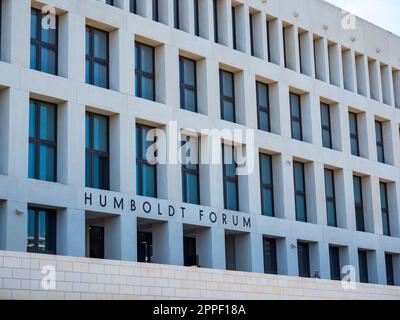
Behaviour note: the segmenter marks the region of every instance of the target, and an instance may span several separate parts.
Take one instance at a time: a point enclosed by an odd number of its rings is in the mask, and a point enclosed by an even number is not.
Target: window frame
[[[331,111],[331,106],[328,104],[324,103],[320,103],[321,115],[321,119],[322,139],[322,144],[324,148],[333,149],[332,132]],[[323,109],[326,108],[329,124],[329,125],[324,124],[323,117]],[[323,133],[326,132],[327,132],[329,137],[329,145],[325,145],[323,137],[324,137]]]
[[[272,156],[267,154],[260,153],[259,157],[260,167],[260,181],[261,197],[261,201],[262,215],[264,216],[275,217],[275,208],[274,193],[274,189],[273,168],[273,163],[272,165],[273,160]],[[268,157],[269,159],[270,169],[269,167],[271,178],[271,184],[267,184],[262,181],[263,174],[262,157]],[[271,190],[272,196],[272,200],[271,198],[272,204],[271,203],[272,208],[272,215],[269,215],[265,214],[264,199],[263,194],[263,190],[267,189],[266,190]]]
[[[356,187],[356,181],[359,186],[360,196],[360,202],[356,201],[355,192],[354,191],[354,201],[356,218],[356,230],[360,232],[364,232],[366,231],[365,227],[365,223],[363,193],[362,178],[359,176],[353,176],[353,190],[355,191]],[[361,211],[362,215],[362,221],[359,221],[358,216],[358,212]],[[361,225],[362,222],[362,227]]]
[[[308,222],[307,201],[307,195],[305,179],[305,170],[304,163],[296,161],[293,161],[293,166],[294,186],[295,205],[296,221],[301,222]],[[301,165],[302,173],[302,183],[304,190],[305,191],[297,190],[296,187],[296,165]],[[304,221],[300,220],[298,214],[298,209],[297,202],[296,200],[298,196],[302,197],[304,200],[305,217]]]
[[[390,218],[389,205],[387,188],[387,184],[383,182],[380,182],[380,194],[381,208],[382,222],[382,226],[384,226],[384,220],[388,219],[387,220],[387,229],[386,231],[383,227],[383,235],[386,236],[390,237],[391,235]],[[386,203],[382,203],[382,192],[384,192],[385,202]]]
[[[235,74],[232,72],[221,69],[219,70],[220,94],[220,105],[221,119],[227,121],[234,123],[236,123],[236,108],[235,99],[236,101],[235,92]],[[223,75],[224,73],[229,74],[232,78],[232,87],[231,89],[232,93],[232,97],[224,95]],[[233,121],[225,119],[224,108],[224,102],[226,101],[232,104],[233,108]]]
[[[197,61],[180,55],[179,60],[179,70],[180,82],[180,108],[187,111],[191,111],[193,112],[198,113],[198,88],[197,83],[198,85],[197,76]],[[194,76],[195,84],[194,86],[189,84],[185,83],[184,79],[185,77],[184,70],[184,66],[185,60],[194,64]],[[189,91],[194,92],[195,98],[195,110],[189,110],[186,106],[185,91]]]
[[[328,169],[324,169],[325,187],[325,194],[326,206],[327,216],[328,226],[337,228],[338,227],[337,214],[336,197],[335,182],[335,174],[334,170]],[[329,203],[333,204],[334,212],[334,225],[329,225],[329,220],[328,203]],[[333,191],[333,195],[329,196],[328,197],[327,190],[327,181],[326,177],[327,173],[331,175],[332,185],[331,187]]]
[[[39,254],[44,254],[57,255],[57,211],[52,209],[46,209],[32,206],[28,206],[28,215],[29,211],[33,211],[34,215],[34,234],[33,238],[34,246],[33,250],[29,250],[28,246],[28,242],[29,232],[27,239],[27,252]],[[52,244],[55,250],[51,250],[39,251],[39,224],[40,212],[44,212],[48,215],[54,215],[53,219],[54,219],[53,223],[54,223],[50,236],[53,243]]]
[[[239,192],[239,181],[238,176],[236,173],[237,168],[237,164],[235,160],[235,150],[233,146],[223,145],[222,146],[222,153],[223,163],[222,161],[223,169],[223,182],[224,204],[224,208],[225,210],[236,211],[240,211]],[[226,168],[227,164],[225,164],[225,148],[228,147],[232,148],[232,164],[234,165],[235,169],[235,177],[229,176],[227,175]],[[236,210],[228,209],[228,200],[227,187],[229,183],[234,183],[236,187]]]
[[[289,99],[290,105],[291,128],[291,138],[298,141],[304,141],[303,127],[302,120],[302,112],[301,95],[291,92],[288,94],[290,95]],[[292,101],[291,97],[294,96],[298,97],[299,107],[299,116],[295,116],[293,110],[293,106],[291,102]],[[299,139],[294,137],[294,123],[298,123],[300,127],[300,137]]]
[[[135,93],[136,97],[144,99],[155,102],[156,100],[156,86],[155,53],[155,48],[149,45],[136,41],[135,42],[135,46],[137,54],[135,58],[138,60],[135,63],[135,77],[137,91]],[[142,70],[142,64],[141,53],[142,47],[146,47],[151,48],[152,52],[152,63],[153,73],[148,72]],[[142,92],[143,86],[142,78],[151,79],[153,83],[153,95],[152,99],[148,99],[144,97]],[[140,66],[138,69],[136,66]]]
[[[383,133],[383,123],[379,121],[375,120],[375,129],[376,139],[377,157],[377,161],[384,164],[386,163],[385,154],[384,140]],[[381,139],[378,139],[378,132],[379,134],[379,135]],[[378,129],[379,131],[379,132],[377,131]]]
[[[57,15],[55,15],[56,21],[55,44],[50,43],[42,41],[42,32],[43,30],[41,22],[44,14],[38,9],[31,7],[31,14],[30,19],[34,11],[37,18],[37,22],[36,29],[37,39],[33,39],[30,34],[30,45],[35,47],[36,51],[36,65],[34,69],[31,69],[41,72],[58,76],[58,54],[59,36],[58,32],[59,28],[59,20]],[[43,71],[42,68],[42,48],[45,48],[46,50],[53,51],[55,56],[55,64],[54,68],[55,72],[54,74],[49,72]],[[0,30],[1,28],[1,20],[2,10],[0,10]],[[31,49],[30,51],[30,57],[32,54]],[[29,67],[32,68],[32,66]]]
[[[258,129],[267,132],[271,133],[271,123],[270,102],[270,89],[268,84],[258,81],[256,81],[256,93],[257,113]],[[259,94],[260,90],[259,87],[261,86],[265,86],[267,95],[267,106],[261,106],[260,103]],[[268,115],[267,124],[267,130],[261,129],[261,113],[265,113]]]
[[[158,175],[157,164],[150,164],[140,152],[136,152],[136,165],[139,170],[136,171],[136,181],[140,185],[137,191],[137,195],[144,196],[143,179],[143,168],[146,166],[152,167],[154,170],[154,198],[158,198],[158,185],[157,183],[158,179]],[[141,135],[135,138],[138,143],[136,146],[136,151],[141,151],[143,148],[143,140],[146,138],[142,136],[142,130],[147,129],[151,130],[155,128],[139,123],[136,123],[136,132]],[[145,196],[148,197],[150,196]]]
[[[86,111],[85,116],[89,116],[89,130],[90,138],[89,136],[90,142],[90,148],[85,147],[85,154],[90,156],[90,185],[85,187],[90,188],[94,188],[94,179],[95,175],[94,168],[94,159],[96,155],[103,159],[107,159],[106,181],[106,185],[97,189],[102,190],[110,190],[110,177],[111,179],[110,172],[110,128],[109,117],[99,114],[91,112]],[[103,151],[94,149],[94,116],[106,118],[107,122],[107,148],[108,152]]]
[[[350,148],[352,145],[351,141],[356,141],[357,151],[355,155],[351,147],[351,151],[350,149],[352,155],[358,157],[360,157],[360,153],[359,136],[358,121],[358,117],[357,113],[351,112],[350,110],[349,115],[349,122],[350,142]],[[354,117],[355,131],[356,132],[352,132],[351,119],[351,117]]]
[[[84,62],[89,61],[89,82],[87,84],[96,86],[102,88],[106,89],[110,89],[110,49],[109,32],[93,27],[89,25],[86,25],[85,33],[89,32],[89,45],[90,49],[89,50],[90,54],[85,53],[86,58]],[[94,56],[94,31],[102,33],[106,35],[107,57],[106,59],[99,58]],[[94,84],[95,81],[94,76],[94,67],[95,63],[106,67],[107,70],[106,85],[105,87],[99,86]]]
[[[278,241],[274,238],[267,237],[263,237],[263,246],[264,274],[267,274],[278,275],[277,246],[276,242]],[[266,248],[266,247],[266,243],[268,243],[269,247],[271,248],[271,252],[270,257],[271,255],[272,268],[271,270],[267,270]]]
[[[54,104],[34,99],[30,99],[30,105],[33,104],[35,105],[35,137],[31,137],[29,133],[29,144],[33,144],[35,148],[35,163],[34,165],[35,177],[30,179],[51,182],[57,182],[58,179],[57,174],[57,165],[58,159],[57,155],[58,151],[57,143],[58,137],[58,108],[56,104]],[[45,140],[40,139],[40,130],[41,124],[40,107],[42,103],[53,106],[55,109],[55,115],[54,124],[55,130],[54,134],[55,138],[55,141],[51,141]],[[40,147],[43,146],[54,149],[54,180],[50,181],[40,179]]]

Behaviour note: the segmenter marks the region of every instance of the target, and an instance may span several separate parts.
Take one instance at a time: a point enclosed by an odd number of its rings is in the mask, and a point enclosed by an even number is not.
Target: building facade
[[[101,0],[1,0],[0,115],[0,250],[26,252],[263,273],[340,280],[344,274],[353,271],[357,282],[400,286],[400,38],[320,0],[280,1],[193,0],[189,1]],[[247,174],[240,174],[239,153],[245,153]],[[166,162],[151,161],[165,154]],[[192,161],[180,164],[179,155]],[[230,132],[247,132],[239,137]],[[159,147],[149,152],[156,141]],[[175,145],[183,146],[174,153]]]

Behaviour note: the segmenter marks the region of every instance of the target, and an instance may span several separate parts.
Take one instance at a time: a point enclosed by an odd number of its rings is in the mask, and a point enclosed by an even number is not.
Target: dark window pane
[[[37,11],[33,9],[31,11],[31,39],[38,39],[37,31],[38,21],[40,20],[37,15]]]
[[[95,29],[93,31],[93,39],[94,57],[99,59],[108,60],[108,43],[107,45],[108,34],[105,32]]]
[[[337,281],[341,280],[340,260],[339,253],[339,248],[337,247],[331,247],[329,248],[330,264],[331,280],[337,280]]]
[[[198,175],[187,173],[186,176],[185,174],[186,178],[185,184],[186,188],[185,192],[186,194],[186,202],[189,203],[194,204],[198,204],[200,203],[199,198],[199,192],[198,187],[199,183],[198,179]]]
[[[261,111],[259,113],[259,129],[268,132],[270,132],[270,122],[269,115],[267,112]]]
[[[94,63],[93,66],[93,77],[94,75],[93,81],[93,85],[98,86],[103,88],[107,88],[108,84],[108,79],[107,81],[108,73],[108,68],[107,66],[102,64]]]
[[[294,171],[295,183],[295,187],[296,191],[298,191],[305,192],[304,173],[304,165],[301,163],[294,162]]]
[[[238,203],[238,192],[236,183],[231,182],[227,182],[226,185],[226,207],[225,209],[234,211],[238,211],[239,209],[237,205]]]
[[[329,131],[327,130],[323,130],[322,133],[323,147],[331,149],[332,147],[331,139],[331,135]]]
[[[336,210],[335,203],[332,201],[327,201],[326,205],[327,213],[327,220],[328,226],[333,227],[337,227],[336,214]]]
[[[29,136],[33,138],[36,136],[36,104],[32,101],[30,102],[29,115]]]
[[[196,102],[196,95],[195,91],[190,90],[186,89],[185,91],[184,89],[184,98],[185,104],[184,109],[187,110],[194,112],[196,112],[197,107]]]
[[[261,172],[261,180],[263,184],[272,184],[272,178],[271,165],[272,167],[271,160],[271,156],[266,155],[262,155],[260,156]]]
[[[277,262],[276,243],[276,239],[264,238],[264,273],[269,274],[276,274],[278,273],[277,266]]]
[[[183,79],[184,83],[190,85],[195,86],[196,84],[196,62],[192,60],[183,58],[182,60],[183,62],[183,74],[184,78]]]
[[[386,275],[387,281],[387,285],[393,286],[395,285],[394,278],[393,259],[392,255],[388,254],[386,254],[385,257]]]
[[[35,144],[31,143],[29,145],[29,170],[28,168],[29,173],[28,174],[29,178],[34,179],[36,178],[36,155]]]
[[[141,44],[141,70],[145,72],[152,73],[154,73],[154,48],[146,45]]]
[[[325,170],[325,184],[326,196],[329,197],[334,197],[335,193],[334,186],[334,173],[330,170]]]
[[[258,101],[258,105],[261,107],[268,108],[269,106],[268,87],[268,85],[258,82],[257,83],[257,92],[258,96],[257,97]]]
[[[263,215],[266,216],[272,217],[274,216],[273,199],[273,191],[270,189],[263,188],[262,191],[262,205]]]
[[[227,121],[234,122],[235,122],[235,112],[233,103],[228,101],[223,101],[223,119]]]
[[[55,141],[56,139],[56,107],[53,105],[48,104],[44,103],[40,103],[40,140]]]
[[[143,165],[142,173],[143,175],[142,179],[143,183],[143,191],[142,196],[152,197],[156,197],[156,191],[155,186],[156,186],[155,182],[156,174],[155,169],[153,166],[147,165]]]
[[[309,251],[309,247],[308,243],[306,243],[298,242],[297,248],[298,250],[298,262],[299,276],[302,277],[310,277],[310,262]]]
[[[54,50],[50,50],[42,47],[41,52],[41,66],[40,70],[51,74],[56,74],[56,53]]]
[[[298,140],[302,140],[302,127],[301,122],[297,121],[292,121],[292,138]]]
[[[154,90],[154,80],[150,78],[144,77],[142,77],[141,80],[142,80],[141,85],[142,83],[142,90],[141,97],[148,100],[153,100],[155,99]]]
[[[296,94],[290,93],[290,99],[291,115],[294,117],[301,117],[301,111],[300,96]]]
[[[52,28],[45,29],[43,28],[42,27],[41,34],[42,41],[49,44],[56,45],[57,43],[57,38],[56,40],[57,34],[57,30]]]
[[[56,156],[56,152],[55,148],[52,148],[41,145],[40,148],[40,156],[39,175],[39,179],[45,181],[55,181],[55,172]]]
[[[363,283],[367,283],[369,282],[368,273],[368,265],[367,252],[359,250],[358,254],[359,262],[359,266],[360,282]]]
[[[234,77],[232,73],[223,71],[221,72],[222,76],[222,80],[223,90],[222,94],[227,97],[233,97],[233,88],[234,82],[233,84],[234,78]]]
[[[30,252],[34,252],[35,250],[35,211],[31,210],[28,210],[28,232],[27,251]]]
[[[107,117],[101,116],[96,114],[93,118],[93,141],[94,145],[93,146],[95,150],[97,150],[107,152],[108,150],[108,121]]]
[[[31,44],[30,47],[30,68],[36,70],[38,69],[37,60],[38,62],[37,51],[37,46],[33,44]]]
[[[300,195],[296,195],[296,199],[295,203],[296,209],[296,220],[302,222],[307,222],[306,211],[306,206],[305,197]]]

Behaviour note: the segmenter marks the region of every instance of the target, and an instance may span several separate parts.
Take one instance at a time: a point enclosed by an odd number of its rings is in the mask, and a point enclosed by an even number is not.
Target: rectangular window
[[[114,6],[114,0],[106,0],[106,4],[113,6]]]
[[[355,203],[356,223],[356,227],[357,231],[365,232],[364,214],[363,205],[362,185],[362,181],[361,177],[355,176],[353,178],[354,199]]]
[[[200,9],[199,4],[199,0],[194,0],[194,26],[195,30],[194,31],[196,36],[200,36],[200,19],[199,15]]]
[[[86,83],[104,88],[109,88],[109,33],[89,26],[86,26]]]
[[[150,232],[138,232],[137,241],[137,260],[138,262],[147,263],[152,263],[153,249],[153,244],[152,246],[153,238],[152,233]]]
[[[392,286],[394,286],[395,285],[394,278],[393,257],[391,254],[385,254],[385,261],[386,271],[387,285]]]
[[[368,253],[366,251],[360,250],[358,252],[359,268],[360,283],[367,283],[369,282],[368,271],[368,256],[367,258]]]
[[[147,140],[149,133],[153,128],[143,125],[137,124],[136,129],[136,152],[137,158],[136,162],[137,170],[136,174],[137,178],[137,194],[141,196],[157,198],[157,164],[153,164],[147,157],[147,153],[150,146],[156,142],[156,137],[151,141]]]
[[[257,81],[256,84],[257,103],[258,117],[258,129],[261,130],[268,132],[271,132],[270,117],[270,111],[269,90],[269,86],[266,84]]]
[[[150,46],[137,42],[135,44],[135,60],[136,92],[136,96],[148,100],[155,101],[155,63],[154,48]]]
[[[250,43],[251,55],[254,56],[255,50],[254,36],[253,23],[253,14],[250,13],[249,16],[250,34]]]
[[[298,140],[302,141],[303,139],[302,124],[301,103],[301,98],[298,94],[290,93],[290,104],[291,120],[291,124],[292,138]]]
[[[192,150],[193,146],[190,141],[195,138],[186,135],[186,141],[182,143],[182,182],[183,198],[183,202],[198,205],[200,204],[200,188],[199,179],[200,175],[199,168],[199,163],[198,150]],[[197,154],[197,156],[194,155]]]
[[[228,71],[220,70],[220,93],[221,115],[221,119],[232,122],[236,122],[235,107],[235,101],[234,78],[234,74]]]
[[[29,117],[29,178],[52,182],[56,182],[57,178],[57,168],[56,164],[57,152],[57,106],[55,105],[35,100],[30,100]]]
[[[383,132],[382,123],[378,121],[375,121],[376,142],[377,152],[377,161],[383,163],[385,163],[384,146],[383,136]]]
[[[339,249],[338,247],[330,246],[329,249],[330,264],[331,280],[337,280],[337,281],[341,280],[340,260]]]
[[[353,113],[354,112],[349,112],[349,124],[350,134],[351,150],[351,154],[355,156],[360,156],[359,146],[358,127],[358,123],[357,114]]]
[[[159,22],[159,0],[152,0],[152,17],[153,21]]]
[[[188,110],[188,111],[197,112],[197,80],[196,61],[184,57],[180,57],[180,101],[181,109]]]
[[[391,236],[390,227],[389,207],[388,207],[387,186],[387,184],[381,182],[380,185],[380,193],[381,209],[382,217],[383,235],[387,236]]]
[[[321,111],[321,117],[322,135],[322,139],[323,147],[327,148],[332,149],[332,142],[331,127],[330,106],[324,103],[321,103],[320,107]]]
[[[309,243],[299,242],[297,244],[298,258],[298,262],[299,276],[301,277],[305,277],[310,278],[311,274],[310,273],[310,264],[309,247]]]
[[[86,114],[86,187],[107,190],[109,190],[110,185],[109,183],[110,173],[109,157],[110,159],[109,148],[109,121],[108,117],[88,112]]]
[[[137,0],[130,0],[130,12],[136,14],[137,14]]]
[[[180,5],[179,0],[175,0],[173,1],[174,17],[174,28],[176,29],[180,29],[180,12],[179,7]]]
[[[56,254],[56,213],[54,210],[34,208],[29,207],[28,210],[28,227],[27,252],[49,254]]]
[[[224,194],[224,208],[228,210],[239,211],[238,181],[238,177],[236,173],[237,165],[235,161],[234,148],[231,146],[223,145],[223,172]]]
[[[266,238],[266,236],[263,240],[264,248],[264,273],[267,274],[278,274],[277,261],[276,239],[270,238]]]
[[[306,195],[305,179],[304,170],[304,164],[299,162],[293,162],[294,174],[294,181],[295,197],[295,201],[296,221],[307,222]]]
[[[42,28],[42,20],[46,15],[48,13],[42,13],[41,10],[31,8],[31,32],[30,55],[30,65],[31,69],[40,71],[55,75],[57,75],[58,71],[58,18],[56,15],[56,28]]]
[[[326,202],[327,218],[328,226],[333,227],[337,227],[336,203],[335,191],[334,172],[333,170],[325,169],[325,184]]]
[[[236,21],[236,8],[234,7],[232,7],[232,31],[233,45],[233,49],[236,50],[237,48],[237,35],[236,28],[237,30]]]
[[[214,42],[219,43],[218,24],[218,0],[213,0],[213,13],[214,31]]]
[[[273,181],[272,158],[270,155],[260,154],[260,166],[261,188],[262,212],[263,215],[273,217],[274,215],[274,200]]]

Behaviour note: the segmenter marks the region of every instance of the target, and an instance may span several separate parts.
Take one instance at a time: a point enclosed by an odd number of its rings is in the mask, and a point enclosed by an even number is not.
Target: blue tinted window
[[[57,136],[57,108],[55,105],[42,102],[35,100],[30,100],[29,125],[29,157],[28,174],[29,178],[53,182],[56,182],[56,158]]]
[[[51,210],[44,209],[30,208],[28,211],[28,222],[27,231],[28,235],[27,242],[27,251],[30,252],[52,254],[56,254],[56,212]]]
[[[187,110],[194,112],[197,112],[197,88],[196,61],[186,58],[180,56],[180,84],[181,104],[181,108]]]
[[[354,175],[353,179],[354,199],[355,203],[356,221],[356,225],[357,231],[365,231],[364,215],[363,206],[362,185],[362,181],[360,177]]]
[[[239,211],[238,183],[238,176],[236,175],[236,171],[237,165],[235,161],[234,154],[234,148],[231,146],[223,145],[223,171],[224,193],[224,205],[225,209],[235,211]]]
[[[31,9],[31,32],[30,55],[30,67],[33,69],[55,75],[57,74],[57,69],[58,41],[57,37],[58,27],[58,17],[55,17],[56,21],[55,29],[50,25],[43,29],[42,20],[45,16],[40,10],[35,9]]]
[[[236,122],[235,107],[234,83],[234,74],[228,71],[220,70],[220,92],[221,114],[221,119],[232,122]]]
[[[302,125],[301,104],[301,99],[299,95],[292,93],[290,93],[290,102],[291,120],[292,138],[298,140],[303,140]]]
[[[100,189],[109,189],[109,122],[108,117],[92,113],[86,113],[86,136],[85,141],[86,147],[86,162],[85,166],[86,170],[85,178],[86,182],[86,187]]]
[[[304,163],[294,162],[294,177],[295,199],[296,221],[307,222],[306,201],[306,195],[304,175]]]
[[[256,85],[257,97],[258,119],[258,128],[263,131],[270,132],[270,118],[269,95],[269,90],[268,85],[257,81]]]
[[[331,126],[330,113],[330,106],[322,103],[321,106],[321,121],[322,133],[322,137],[323,147],[331,149],[332,147]]]
[[[105,88],[109,88],[109,35],[107,32],[97,29],[93,27],[87,26],[86,31],[86,83],[100,87]]]
[[[268,155],[262,154],[260,156],[260,166],[261,188],[262,212],[263,215],[268,216],[274,216],[274,200],[273,187],[272,164],[272,157]]]
[[[154,48],[150,46],[137,42],[135,44],[135,65],[136,87],[136,96],[142,98],[153,101],[155,101],[155,76],[154,53]]]
[[[349,115],[350,138],[351,140],[351,154],[355,156],[360,156],[359,145],[358,130],[357,115],[354,113],[350,112]]]
[[[327,170],[326,168],[325,173],[325,186],[326,200],[326,204],[327,216],[328,226],[335,227],[337,227],[336,208],[335,188],[334,179],[334,172],[331,170]]]
[[[150,159],[147,159],[148,148],[155,142],[153,141],[147,141],[146,137],[149,131],[154,129],[143,125],[137,125],[136,130],[136,155],[137,157],[136,162],[137,174],[136,172],[137,182],[137,191],[138,195],[149,197],[157,197],[157,164],[150,163]]]
[[[390,229],[390,224],[389,209],[388,204],[387,189],[387,185],[384,183],[380,183],[380,196],[381,208],[382,216],[383,234],[387,236],[391,236]]]

